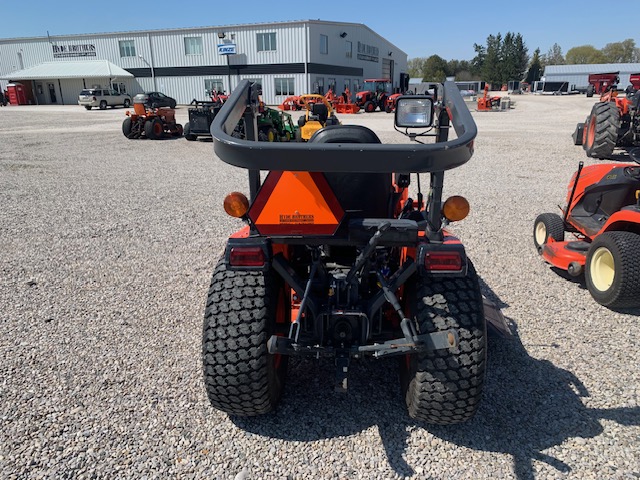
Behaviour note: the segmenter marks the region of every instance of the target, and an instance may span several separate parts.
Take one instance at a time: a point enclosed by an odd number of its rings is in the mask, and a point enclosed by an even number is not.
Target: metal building
[[[309,20],[300,21],[209,27],[24,38],[0,39],[0,88],[6,88],[8,81],[20,82],[32,93],[30,102],[41,104],[74,104],[81,89],[95,85],[112,86],[132,94],[148,91],[161,91],[185,105],[193,99],[208,99],[207,92],[214,89],[229,92],[243,79],[251,79],[262,84],[264,103],[277,105],[288,96],[314,92],[325,93],[332,85],[338,94],[347,88],[354,94],[366,78],[391,78],[394,87],[400,87],[400,74],[407,72],[407,54],[363,24]],[[47,73],[46,68],[36,77],[30,74],[32,68],[48,62],[65,63],[86,60],[105,60],[134,76],[96,76],[91,69],[78,73],[72,78],[66,78],[58,73]]]
[[[620,80],[618,88],[624,90],[630,83],[629,78],[631,74],[640,73],[640,63],[611,63],[607,64],[591,64],[569,65],[550,65],[545,67],[543,76],[541,81],[546,82],[567,82],[570,91],[580,90],[578,91],[586,90],[589,84],[588,80],[589,74],[610,73],[618,72]]]

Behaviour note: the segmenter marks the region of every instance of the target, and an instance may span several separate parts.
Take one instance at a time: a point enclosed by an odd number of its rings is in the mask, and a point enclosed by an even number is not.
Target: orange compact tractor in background
[[[578,123],[572,136],[575,145],[582,145],[588,157],[601,159],[610,158],[617,147],[635,147],[640,146],[640,75],[631,75],[631,87],[626,95],[620,95],[615,84],[611,84],[601,93],[600,100],[593,106],[590,114],[584,123]]]
[[[139,94],[134,97],[134,112],[126,111],[127,118],[123,121],[122,128],[123,134],[130,139],[148,138],[155,140],[168,136],[181,137],[183,133],[183,128],[181,124],[176,123],[175,116],[175,109],[166,107],[152,108],[147,105],[147,97],[143,94]]]
[[[486,367],[487,345],[486,323],[485,306],[476,271],[462,242],[444,227],[449,223],[464,219],[469,211],[469,203],[460,195],[442,199],[445,172],[470,160],[477,128],[454,82],[439,85],[436,102],[428,95],[398,98],[394,125],[407,136],[407,142],[382,144],[375,132],[361,125],[328,125],[316,130],[307,142],[258,142],[258,93],[246,79],[240,83],[215,118],[211,129],[217,159],[248,170],[249,194],[230,192],[224,200],[225,211],[246,224],[227,239],[225,250],[214,271],[206,303],[203,333],[203,373],[209,400],[214,407],[231,415],[248,416],[264,414],[276,408],[286,381],[287,359],[292,356],[329,357],[335,361],[335,389],[346,392],[351,363],[360,359],[399,356],[401,384],[409,415],[432,423],[453,424],[470,420],[480,404]],[[429,196],[424,202],[417,173],[430,173]],[[232,134],[242,118],[246,137],[238,140]],[[417,196],[409,196],[410,181],[417,181]],[[457,138],[448,140],[451,123]]]
[[[364,90],[357,92],[355,102],[356,106],[357,105],[366,112],[373,112],[377,109],[384,111],[387,101],[388,96],[392,94],[391,80],[387,78],[388,79],[368,79],[364,80]]]

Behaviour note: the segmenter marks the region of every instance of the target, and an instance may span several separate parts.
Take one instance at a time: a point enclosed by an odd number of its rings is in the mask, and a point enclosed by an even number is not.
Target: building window
[[[334,94],[336,93],[336,89],[337,87],[335,78],[328,78],[328,88],[332,90]]]
[[[346,41],[345,46],[345,56],[348,58],[352,58],[352,42],[350,41]]]
[[[275,95],[294,95],[294,78],[275,78]]]
[[[320,54],[328,54],[328,36],[326,35],[322,35],[321,33],[320,38]]]
[[[135,45],[134,40],[124,40],[119,42],[120,57],[135,57],[136,55]]]
[[[202,37],[184,37],[185,53],[187,55],[203,55],[203,46]]]
[[[223,92],[224,90],[223,80],[218,78],[214,79],[205,79],[205,94],[210,95],[214,92]]]
[[[257,51],[276,51],[276,33],[274,32],[272,33],[257,33]]]

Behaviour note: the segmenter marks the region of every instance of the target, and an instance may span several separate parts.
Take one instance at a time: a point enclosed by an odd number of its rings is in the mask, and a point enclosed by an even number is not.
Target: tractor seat
[[[146,112],[145,105],[141,103],[134,103],[134,111],[136,115],[142,116],[146,115]]]
[[[312,104],[311,114],[317,117],[318,121],[323,124],[325,124],[327,120],[328,116],[328,110],[327,106],[323,103],[319,103]]]
[[[390,205],[392,182],[391,173],[362,173],[358,172],[348,173],[337,173],[329,172],[324,174],[327,181],[342,207],[346,211],[351,211],[351,218],[390,218],[392,213]],[[331,125],[316,131],[309,141],[317,143],[371,143],[380,144],[380,140],[374,132],[366,127],[355,125]]]

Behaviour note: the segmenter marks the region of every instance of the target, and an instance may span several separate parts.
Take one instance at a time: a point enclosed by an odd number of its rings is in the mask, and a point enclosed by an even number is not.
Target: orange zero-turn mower
[[[562,216],[554,213],[543,213],[536,218],[533,231],[534,244],[545,261],[575,277],[584,276],[587,288],[597,302],[612,309],[640,307],[640,164],[615,164],[583,166],[581,161],[578,170],[568,186],[567,203]],[[637,163],[640,159],[640,149],[634,149],[629,153]],[[565,232],[574,237],[565,241]]]
[[[335,363],[335,389],[346,392],[350,363],[356,359],[399,356],[403,393],[410,416],[434,423],[451,424],[468,421],[477,410],[482,394],[487,351],[485,304],[480,289],[478,277],[461,241],[444,228],[448,223],[464,219],[470,204],[460,195],[441,200],[445,172],[470,160],[477,128],[453,81],[439,86],[442,102],[435,104],[430,96],[414,96],[398,99],[394,124],[410,139],[404,144],[382,144],[372,129],[355,125],[331,125],[317,130],[307,142],[257,142],[258,95],[248,79],[239,84],[212,123],[213,148],[220,161],[249,170],[249,195],[234,191],[224,199],[225,212],[247,223],[227,240],[225,250],[214,271],[206,304],[203,333],[204,380],[211,405],[231,415],[248,416],[267,413],[276,407],[286,382],[287,359],[291,356],[331,357]],[[430,172],[430,195],[425,203],[420,192],[413,200],[408,193],[411,177],[418,172]],[[247,138],[234,138],[232,133],[242,117]],[[457,134],[455,140],[447,140],[451,122]]]
[[[133,100],[134,104],[134,112],[126,111],[127,118],[123,121],[122,128],[123,133],[127,138],[132,139],[148,138],[154,140],[161,139],[166,136],[181,137],[183,134],[183,128],[181,124],[176,123],[175,114],[175,109],[166,107],[155,108],[151,108],[146,105],[143,99],[145,95],[136,95]]]

